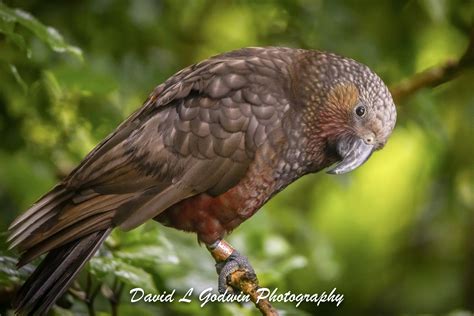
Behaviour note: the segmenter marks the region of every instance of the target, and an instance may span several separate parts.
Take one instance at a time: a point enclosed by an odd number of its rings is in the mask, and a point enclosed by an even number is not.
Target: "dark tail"
[[[85,264],[95,253],[110,233],[111,229],[106,229],[91,234],[73,241],[49,252],[41,263],[18,291],[15,299],[13,305],[18,315],[43,315],[50,309],[55,302],[66,290]]]

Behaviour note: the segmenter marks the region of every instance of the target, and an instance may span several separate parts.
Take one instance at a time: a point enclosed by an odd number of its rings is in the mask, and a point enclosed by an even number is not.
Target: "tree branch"
[[[250,271],[244,268],[240,268],[227,275],[226,276],[226,283],[235,290],[239,290],[243,293],[249,296],[251,300],[264,316],[277,316],[278,312],[275,310],[267,299],[259,299],[259,295],[257,292],[259,288],[258,279],[254,271]],[[207,248],[216,262],[216,268],[218,268],[218,274],[223,273],[217,266],[225,263],[234,252],[235,254],[235,249],[228,243],[222,239],[211,245],[207,245]]]
[[[249,295],[251,300],[260,311],[262,315],[269,316],[277,316],[278,314],[277,310],[273,308],[269,301],[266,299],[262,299],[258,300],[259,294],[256,292],[259,288],[258,281],[255,275],[246,270],[240,269],[232,273],[228,284],[235,288],[239,289],[245,294]]]
[[[469,43],[465,52],[459,60],[449,60],[438,66],[426,70],[414,75],[413,77],[406,79],[390,88],[395,103],[397,103],[422,89],[429,87],[435,87],[451,80],[458,76],[466,69],[474,66],[474,26],[469,33]]]

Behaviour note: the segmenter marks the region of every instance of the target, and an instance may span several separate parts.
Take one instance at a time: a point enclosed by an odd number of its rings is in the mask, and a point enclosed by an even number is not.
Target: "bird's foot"
[[[238,270],[243,270],[248,277],[256,281],[256,274],[253,268],[246,257],[240,254],[238,251],[234,250],[233,252],[225,261],[216,263],[216,270],[218,274],[218,289],[219,293],[225,293],[227,289],[227,292],[234,293],[236,289],[229,285],[231,281],[232,274]]]
[[[245,272],[246,278],[252,280],[257,283],[256,273],[246,257],[242,255],[236,250],[232,248],[229,244],[222,240],[221,240],[208,247],[216,262],[216,270],[218,274],[218,289],[219,293],[233,293],[240,290],[231,286],[232,281],[231,279],[234,272],[241,270]]]

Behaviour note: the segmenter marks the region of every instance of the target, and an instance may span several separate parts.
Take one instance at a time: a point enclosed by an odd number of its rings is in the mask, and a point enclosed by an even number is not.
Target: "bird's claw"
[[[254,279],[256,279],[256,275],[254,270],[247,258],[239,253],[238,251],[234,250],[230,256],[224,261],[216,263],[216,270],[218,274],[218,289],[219,293],[224,294],[227,290],[227,293],[234,293],[236,289],[229,285],[233,273],[238,270],[243,270]]]

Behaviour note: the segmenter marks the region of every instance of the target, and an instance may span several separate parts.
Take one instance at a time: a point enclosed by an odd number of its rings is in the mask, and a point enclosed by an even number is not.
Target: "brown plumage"
[[[365,66],[346,58],[323,52],[284,48],[248,48],[216,56],[180,71],[155,89],[144,105],[95,148],[70,175],[11,224],[9,242],[22,252],[20,266],[49,251],[49,255],[19,293],[16,306],[20,312],[44,313],[66,289],[77,273],[115,226],[128,231],[153,218],[172,227],[197,233],[199,240],[211,245],[252,215],[270,198],[300,176],[321,170],[340,160],[332,173],[345,173],[364,163],[373,151],[383,146],[394,127],[396,114],[392,99],[383,81]]]

